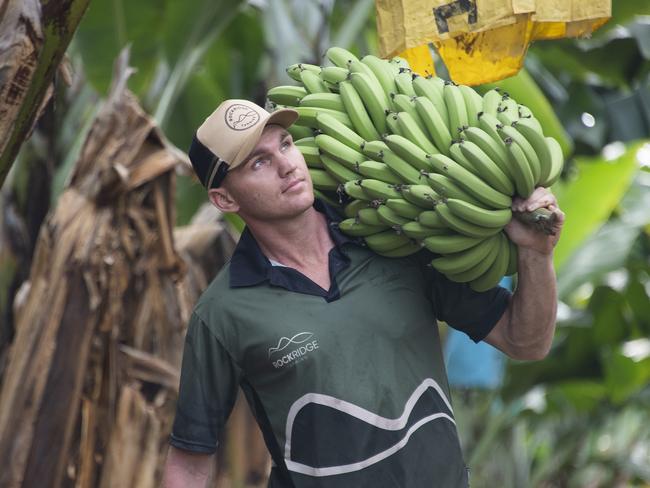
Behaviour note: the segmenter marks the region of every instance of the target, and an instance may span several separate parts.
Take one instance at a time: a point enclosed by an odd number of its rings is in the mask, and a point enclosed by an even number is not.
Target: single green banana
[[[448,274],[456,274],[464,272],[474,267],[486,258],[491,251],[493,247],[498,246],[499,242],[499,234],[486,238],[481,241],[475,246],[461,252],[447,254],[434,259],[431,262],[432,266],[441,273]]]
[[[345,183],[348,181],[360,179],[360,174],[351,170],[347,167],[324,152],[320,157],[323,165],[326,171],[338,181],[341,183]]]
[[[308,167],[315,168],[324,169],[324,166],[320,156],[320,152],[318,147],[308,146],[297,146],[299,150],[303,156]]]
[[[359,181],[359,185],[363,188],[365,192],[376,199],[401,198],[401,194],[396,188],[396,186],[376,179],[365,178]]]
[[[322,113],[326,113],[335,118],[344,125],[351,129],[353,128],[352,122],[346,113],[333,110],[311,107],[303,107],[299,106],[294,108],[298,112],[299,116],[296,123],[300,125],[315,129],[318,128],[317,116]]]
[[[322,153],[324,153],[332,157],[345,165],[349,170],[357,172],[357,165],[366,160],[366,157],[361,153],[349,147],[337,139],[326,134],[320,134],[315,137],[315,141]]]
[[[308,170],[311,177],[312,183],[315,188],[321,190],[329,190],[334,191],[338,189],[339,183],[336,179],[332,177],[329,173],[324,170],[319,169],[309,168]]]
[[[514,185],[510,179],[499,167],[479,146],[468,140],[460,143],[460,148],[464,155],[477,170],[485,181],[498,191],[508,195],[514,194]]]
[[[390,109],[388,99],[376,78],[373,81],[366,73],[355,72],[351,74],[350,80],[352,84],[357,91],[378,133],[383,134],[387,131],[386,118],[386,114]],[[363,63],[359,62],[360,64],[368,69]]]
[[[421,176],[420,171],[405,160],[389,149],[387,149],[382,151],[382,161],[396,174],[402,179],[402,183],[416,184],[420,183]]]
[[[418,222],[410,221],[401,226],[401,231],[407,236],[413,239],[420,240],[420,241],[428,237],[439,235],[448,235],[448,229],[427,227]]]
[[[409,112],[398,112],[396,116],[401,135],[410,140],[418,146],[428,154],[438,154],[439,152],[435,146],[429,139],[425,129],[421,129],[419,125]]]
[[[533,118],[534,116],[530,109],[526,106],[522,104],[517,104],[518,110],[518,114],[519,118]]]
[[[395,113],[404,112],[408,112],[424,133],[426,130],[426,128],[418,113],[413,100],[417,97],[410,97],[403,94],[399,93],[397,94],[393,94],[392,99],[392,103],[395,109]]]
[[[267,93],[267,98],[274,103],[293,107],[298,106],[301,99],[308,94],[304,87],[300,86],[286,85],[282,85],[270,89]]]
[[[377,212],[379,220],[384,224],[389,225],[393,228],[399,228],[403,225],[412,221],[408,219],[401,216],[394,211],[385,204],[377,207]],[[395,199],[389,199],[392,200],[397,200]]]
[[[477,199],[464,190],[450,178],[444,175],[432,172],[425,175],[426,181],[441,197],[448,199],[451,198],[459,199],[476,205],[481,205]]]
[[[386,199],[385,206],[392,210],[396,214],[401,217],[406,219],[413,220],[417,218],[423,210],[418,206],[409,202],[404,199],[400,198],[401,199]]]
[[[384,140],[393,152],[406,161],[412,166],[418,170],[431,171],[434,169],[426,157],[426,152],[420,147],[411,141],[411,140],[397,134],[391,134],[384,137]]]
[[[358,210],[357,216],[358,220],[362,223],[375,226],[381,226],[386,225],[379,217],[378,213],[378,209],[370,207]]]
[[[502,98],[501,93],[496,89],[492,89],[483,94],[483,105],[482,112],[485,114],[489,114],[496,118],[497,114],[497,110]]]
[[[428,134],[440,153],[449,155],[449,148],[452,143],[452,139],[447,126],[434,104],[426,97],[421,96],[414,99],[414,103],[417,111],[426,128]]]
[[[460,199],[448,198],[446,204],[451,212],[457,216],[470,223],[484,227],[488,227],[500,229],[504,227],[512,218],[512,212],[510,208],[495,210],[489,210]]]
[[[300,75],[301,81],[308,93],[312,94],[319,93],[329,93],[329,89],[327,87],[324,82],[318,74],[312,71],[308,70],[301,70]]]
[[[321,71],[321,67],[317,65],[306,63],[297,63],[293,64],[286,68],[286,71],[289,76],[296,81],[301,82],[300,74],[302,70],[307,70],[311,71],[319,75]]]
[[[494,116],[488,113],[483,112],[479,118],[479,127],[489,135],[497,144],[502,145],[503,143],[498,131],[502,126],[501,122]]]
[[[353,218],[357,216],[358,211],[364,208],[369,208],[369,202],[362,200],[353,200],[344,206],[343,211],[344,215],[348,218]]]
[[[293,79],[294,81],[301,82],[300,75],[301,70],[302,72],[302,68],[300,67],[300,63],[295,63],[297,64],[293,64],[286,68],[286,71],[289,77]]]
[[[430,186],[421,184],[404,185],[402,188],[401,194],[403,198],[412,203],[419,206],[423,209],[433,209],[441,200],[439,196]]]
[[[464,190],[484,204],[491,208],[497,209],[502,208],[509,208],[512,203],[511,197],[500,192],[494,189],[479,178],[448,157],[441,155],[430,155],[429,157],[434,167],[435,171],[450,178]]]
[[[358,169],[360,174],[365,177],[379,180],[391,184],[400,184],[403,182],[402,178],[392,171],[385,163],[372,160],[361,162]]]
[[[518,267],[518,250],[517,245],[513,243],[510,239],[508,239],[509,251],[509,256],[508,267],[506,271],[505,275],[508,276],[514,275],[517,271]]]
[[[386,124],[388,129],[388,133],[401,135],[401,131],[398,123],[397,122],[397,114],[396,112],[392,112],[386,115]]]
[[[435,77],[430,77],[414,76],[412,83],[417,96],[427,98],[435,108],[438,114],[444,123],[447,133],[449,133],[449,120],[443,94],[444,81],[442,79]],[[419,111],[420,115],[423,116],[422,112]]]
[[[299,105],[303,106],[321,108],[343,112],[345,111],[340,95],[335,93],[310,93],[301,99]]]
[[[419,243],[415,242],[410,242],[400,247],[387,251],[375,251],[379,254],[385,257],[396,258],[405,257],[416,253],[422,249],[422,247]]]
[[[423,241],[425,247],[432,252],[439,254],[448,254],[454,252],[459,252],[463,250],[468,249],[481,242],[484,238],[478,238],[455,234],[449,235],[439,235],[426,238]]]
[[[535,184],[540,180],[541,168],[540,160],[535,150],[528,140],[513,126],[504,126],[497,130],[505,143],[507,138],[514,140],[521,148],[524,152],[529,163]]]
[[[468,126],[478,126],[478,115],[483,109],[483,98],[474,90],[470,87],[465,85],[459,85],[459,88],[464,100],[465,105],[467,112]]]
[[[478,168],[467,158],[461,149],[461,142],[456,142],[449,146],[449,151],[450,157],[460,165],[468,171],[480,178],[483,179],[483,177],[480,172]]]
[[[531,119],[522,118],[512,125],[512,126],[524,136],[529,143],[535,153],[538,157],[540,168],[539,176],[535,181],[546,181],[551,171],[552,162],[551,159],[551,154],[548,146],[546,143],[543,133]]]
[[[448,227],[463,235],[471,237],[484,238],[495,234],[499,232],[501,228],[495,228],[485,227],[468,222],[454,214],[445,203],[441,203],[434,208],[438,214]]]
[[[393,56],[389,61],[399,68],[400,72],[405,71],[411,71],[410,65],[406,59],[399,56]]]
[[[419,216],[417,217],[417,221],[424,226],[436,229],[450,229],[446,224],[434,210],[426,210],[420,212]]]
[[[340,47],[330,47],[326,52],[326,56],[335,66],[343,68],[347,68],[350,62],[359,59],[355,55],[348,50]]]
[[[354,199],[370,202],[376,199],[365,191],[359,184],[361,180],[357,180],[355,181],[350,181],[346,182],[343,186],[344,194]]]
[[[356,132],[341,122],[336,118],[327,113],[319,113],[316,118],[318,128],[321,132],[337,139],[347,146],[357,151],[360,151],[361,147],[365,142],[363,138],[359,136]]]
[[[372,69],[364,63],[360,61],[353,61],[350,65],[350,73],[363,73],[367,77],[368,81],[371,86],[372,90],[376,93],[376,96],[382,99],[382,104],[388,107],[390,104],[390,96],[385,93],[379,80]]]
[[[294,145],[297,146],[304,146],[318,148],[318,147],[315,141],[315,137],[312,135],[306,137],[298,139],[299,140],[294,140]]]
[[[487,255],[473,267],[457,273],[447,273],[445,274],[450,280],[462,283],[466,283],[478,278],[488,270],[493,264],[500,249],[499,242],[499,236],[498,234],[488,239],[493,239]]]
[[[286,129],[291,135],[294,140],[297,140],[313,136],[313,131],[311,128],[300,125],[294,123]]]
[[[399,69],[392,64],[385,60],[372,55],[366,55],[360,60],[372,70],[381,85],[384,92],[388,97],[390,93],[398,92],[394,79],[395,75],[399,73]]]
[[[519,119],[519,113],[517,103],[513,99],[508,96],[504,95],[500,104],[497,110],[497,119],[504,125],[510,126],[514,122]]]
[[[350,81],[344,81],[339,83],[340,94],[347,113],[351,120],[355,130],[361,137],[368,141],[380,139],[380,135],[377,131],[369,115],[364,106],[362,99]]]
[[[344,81],[348,78],[350,73],[349,69],[335,66],[330,66],[328,67],[323,67],[321,73],[321,78],[327,83],[334,85],[338,85],[339,82]]]
[[[398,234],[394,230],[390,229],[385,231],[364,237],[364,239],[369,248],[377,252],[384,252],[396,249],[405,245],[412,241],[407,236]]]
[[[518,109],[519,119],[524,119],[528,120],[531,125],[539,132],[544,133],[543,128],[541,124],[537,118],[533,114],[529,108],[525,105],[519,104]]]
[[[508,158],[504,143],[500,139],[497,141],[481,128],[479,127],[469,127],[463,131],[463,133],[467,140],[475,144],[496,163],[499,168],[505,174],[512,180],[512,176],[509,171],[509,165],[507,159]]]
[[[355,218],[348,218],[339,222],[338,226],[341,231],[348,235],[355,237],[367,237],[387,230],[389,226],[375,226],[361,223]]]
[[[452,83],[448,83],[444,85],[443,96],[449,118],[449,129],[452,139],[456,139],[459,138],[459,131],[469,124],[467,117],[467,107],[466,109],[463,96],[458,86]]]
[[[377,161],[381,161],[383,157],[383,153],[389,149],[387,145],[382,141],[367,141],[362,145],[361,150],[367,157]]]
[[[548,146],[551,157],[551,169],[547,178],[540,183],[540,186],[549,187],[556,182],[561,175],[564,164],[564,159],[561,147],[557,140],[551,137],[546,137],[545,140]]]
[[[517,194],[524,199],[531,195],[535,187],[534,177],[530,165],[522,148],[513,139],[506,139],[506,148],[508,152],[511,171],[514,177],[514,181]]]
[[[374,78],[376,78],[374,74],[370,68],[359,60],[353,60],[347,65],[351,73],[363,73]]]
[[[412,97],[416,96],[412,83],[412,74],[409,69],[401,72],[394,77],[398,92],[407,96]]]
[[[502,234],[500,234],[499,251],[492,266],[482,275],[474,280],[470,281],[470,287],[474,290],[480,292],[486,291],[498,285],[498,284],[507,271],[509,259],[509,248],[507,240],[509,239]]]

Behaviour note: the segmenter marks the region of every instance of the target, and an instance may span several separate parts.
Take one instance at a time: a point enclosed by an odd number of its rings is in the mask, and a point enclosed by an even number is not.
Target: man
[[[548,353],[555,327],[556,287],[551,257],[564,217],[551,193],[540,187],[525,201],[513,200],[515,211],[547,207],[560,215],[555,236],[546,236],[514,220],[505,229],[519,248],[519,283],[514,295],[499,287],[480,294],[448,280],[426,264],[432,257],[425,251],[401,260],[380,257],[335,228],[339,216],[314,197],[306,163],[286,129],[298,115],[288,108],[271,114],[246,100],[226,100],[198,129],[189,155],[212,203],[224,212],[236,212],[248,224],[231,259],[198,301],[188,327],[177,410],[165,473],[165,487],[204,487],[213,463],[212,457],[240,386],[261,428],[273,460],[270,487],[467,487],[468,475],[457,436],[435,318],[443,320],[478,341],[484,340],[516,359],[541,359]]]

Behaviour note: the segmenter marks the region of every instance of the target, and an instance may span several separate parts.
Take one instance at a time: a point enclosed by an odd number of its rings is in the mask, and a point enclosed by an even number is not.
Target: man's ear
[[[216,206],[220,210],[223,212],[236,213],[239,209],[239,205],[236,201],[232,195],[225,187],[219,187],[208,190],[208,196],[212,204]]]

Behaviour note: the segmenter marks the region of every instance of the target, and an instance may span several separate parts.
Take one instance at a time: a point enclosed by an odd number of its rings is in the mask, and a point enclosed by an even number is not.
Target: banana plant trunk
[[[0,0],[0,187],[2,186],[23,142],[27,139],[35,122],[52,94],[52,82],[69,43],[88,5],[91,0]]]

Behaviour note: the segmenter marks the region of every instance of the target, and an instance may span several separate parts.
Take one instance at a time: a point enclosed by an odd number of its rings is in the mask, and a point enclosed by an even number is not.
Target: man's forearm
[[[184,451],[170,446],[164,468],[162,484],[163,488],[204,488],[207,484],[210,478],[214,463],[214,455],[204,454],[198,454]]]
[[[557,306],[557,295],[555,275],[552,258],[552,254],[542,254],[536,251],[520,247],[518,259],[518,277],[517,288],[513,296],[510,306],[510,314],[504,337],[511,351],[511,356],[517,359],[543,359],[547,354],[551,345],[555,329]]]

